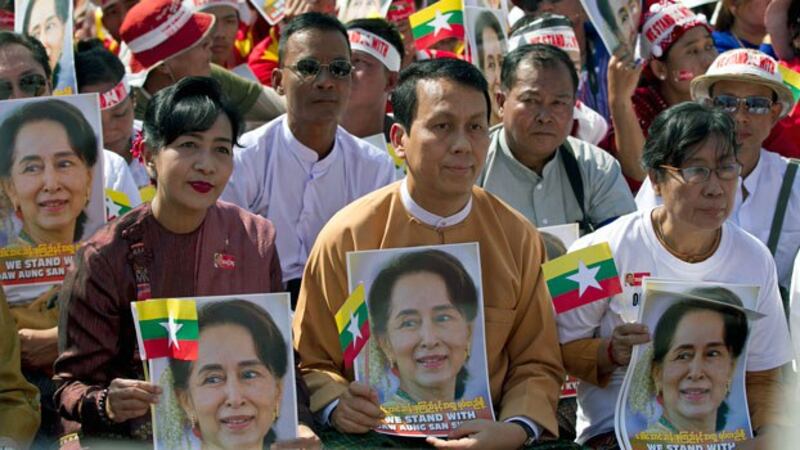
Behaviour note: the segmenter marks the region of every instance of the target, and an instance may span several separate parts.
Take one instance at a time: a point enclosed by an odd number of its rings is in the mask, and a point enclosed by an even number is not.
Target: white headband
[[[401,57],[397,49],[386,40],[368,31],[358,28],[347,30],[352,51],[362,51],[369,54],[377,59],[389,70],[395,72],[400,71],[401,61]]]
[[[128,97],[130,90],[127,75],[125,75],[119,83],[115,87],[108,91],[101,93],[99,97],[100,105],[100,109],[103,110],[111,109],[122,102]]]

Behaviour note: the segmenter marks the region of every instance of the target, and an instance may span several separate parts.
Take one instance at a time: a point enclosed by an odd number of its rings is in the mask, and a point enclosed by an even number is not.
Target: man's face
[[[361,51],[352,51],[353,76],[352,91],[348,105],[348,111],[354,111],[361,108],[367,108],[371,110],[378,104],[385,106],[389,90],[391,89],[390,80],[390,76],[391,72],[377,59],[373,56]]]
[[[206,8],[203,12],[214,15],[216,19],[212,35],[211,49],[212,57],[212,61],[216,64],[225,67],[231,56],[238,30],[239,20],[237,10],[227,5],[219,5]]]
[[[573,83],[567,68],[559,61],[547,67],[532,63],[529,59],[525,59],[517,66],[515,82],[510,90],[499,95],[498,100],[503,118],[503,124],[510,150],[521,160],[538,160],[549,157],[566,139],[571,130],[575,100]]]
[[[104,26],[115,40],[119,41],[121,40],[119,32],[124,19],[128,11],[137,4],[139,0],[119,0],[102,7],[102,22]]]
[[[737,142],[741,147],[741,152],[759,152],[763,142],[768,136],[779,117],[781,109],[780,103],[775,102],[766,114],[757,114],[747,111],[746,106],[740,105],[732,116],[736,122]],[[711,89],[712,98],[725,95],[741,98],[754,96],[773,99],[773,91],[768,87],[752,83],[737,81],[725,81],[716,82]]]
[[[417,103],[415,117],[409,131],[396,123],[392,129],[392,143],[398,155],[407,162],[409,188],[432,203],[447,205],[463,201],[464,196],[470,194],[473,185],[483,167],[489,143],[486,99],[481,91],[447,79],[420,80],[416,87]]]
[[[283,61],[279,69],[273,72],[273,84],[279,93],[286,95],[287,113],[297,123],[320,124],[338,123],[346,107],[351,90],[352,75],[337,77],[332,74],[329,66],[322,68],[316,76],[304,76],[296,65],[303,60],[312,60],[324,65],[328,65],[335,61],[350,62],[350,52],[346,37],[337,31],[308,29],[292,34],[286,43]]]
[[[211,49],[213,33],[209,33],[197,43],[190,48],[169,59],[164,62],[165,67],[170,71],[175,82],[190,76],[210,76]]]

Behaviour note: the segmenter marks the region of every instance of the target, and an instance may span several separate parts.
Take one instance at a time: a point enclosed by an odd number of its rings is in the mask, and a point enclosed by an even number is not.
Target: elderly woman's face
[[[500,89],[501,69],[504,56],[504,43],[501,36],[491,27],[486,27],[482,32],[482,39],[483,45],[482,50],[482,71],[487,80],[492,107],[492,118],[491,123],[495,124],[500,121],[495,93]]]
[[[420,272],[401,276],[392,289],[386,337],[381,339],[383,350],[397,366],[402,388],[420,397],[426,392],[434,396],[440,392],[447,391],[450,396],[454,395],[456,376],[466,362],[471,338],[471,326],[450,299],[444,280],[438,275],[427,272]]]
[[[55,68],[61,56],[65,31],[65,25],[57,14],[56,9],[55,0],[33,0],[36,1],[31,10],[29,21],[29,28],[26,30],[29,35],[39,40],[44,46],[47,52],[51,69]]]
[[[662,197],[667,212],[671,219],[699,230],[717,230],[731,213],[734,203],[738,179],[722,180],[712,171],[707,181],[696,184],[689,183],[683,179],[680,173],[668,171],[664,172],[661,180],[654,183],[655,192]],[[725,154],[719,149],[720,145],[716,137],[710,137],[694,151],[690,152],[680,168],[703,167],[714,169],[736,162],[734,154],[730,153]]]
[[[209,326],[200,332],[198,359],[194,361],[188,384],[188,391],[179,393],[179,399],[187,415],[194,418],[199,427],[203,442],[212,448],[225,449],[262,449],[265,437],[277,418],[275,413],[279,410],[282,391],[281,380],[274,377],[267,367],[258,357],[253,339],[249,331],[242,326],[231,324]]]
[[[6,190],[13,203],[21,210],[25,230],[33,237],[57,234],[66,230],[69,237],[74,229],[77,218],[89,200],[92,176],[91,170],[80,157],[77,149],[73,149],[65,129],[60,123],[45,120],[27,123],[19,131],[14,142],[12,163],[9,180],[5,183]]]
[[[717,409],[726,397],[731,380],[735,361],[725,341],[723,317],[717,311],[689,311],[678,323],[670,348],[661,365],[653,368],[653,376],[657,386],[661,387],[665,415],[674,424],[697,424],[697,428],[691,431],[699,431],[703,421],[715,423]]]

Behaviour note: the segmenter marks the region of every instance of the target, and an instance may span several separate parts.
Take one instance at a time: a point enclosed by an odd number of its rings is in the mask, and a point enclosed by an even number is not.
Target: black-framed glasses
[[[43,75],[34,73],[21,76],[17,81],[17,84],[20,90],[28,97],[37,97],[45,94],[47,81]],[[5,100],[10,99],[14,91],[13,81],[0,79],[0,100]]]
[[[682,168],[678,168],[667,165],[660,165],[659,167],[668,171],[679,174],[684,181],[688,184],[700,184],[705,182],[709,179],[712,172],[716,173],[717,178],[721,180],[732,180],[738,178],[741,173],[742,167],[740,163],[736,162],[724,164],[712,169],[708,167],[698,166]]]
[[[770,98],[763,96],[758,96],[738,97],[731,95],[722,94],[716,96],[711,99],[711,105],[724,111],[731,114],[735,113],[741,105],[745,106],[747,112],[751,114],[763,115],[769,113],[774,102]]]
[[[307,80],[316,78],[323,69],[327,69],[334,78],[341,79],[345,79],[352,73],[353,67],[346,59],[337,59],[332,61],[328,64],[321,64],[318,60],[311,58],[304,58],[293,65],[288,67],[302,79]]]

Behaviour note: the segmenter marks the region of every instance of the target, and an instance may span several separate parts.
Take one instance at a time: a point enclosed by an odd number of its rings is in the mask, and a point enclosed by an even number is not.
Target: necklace
[[[656,236],[660,243],[674,256],[688,263],[695,263],[703,261],[707,259],[713,255],[717,249],[721,239],[721,228],[718,229],[713,243],[707,251],[698,255],[693,255],[677,251],[668,244],[662,230],[661,221],[656,218],[654,213],[651,218]]]

